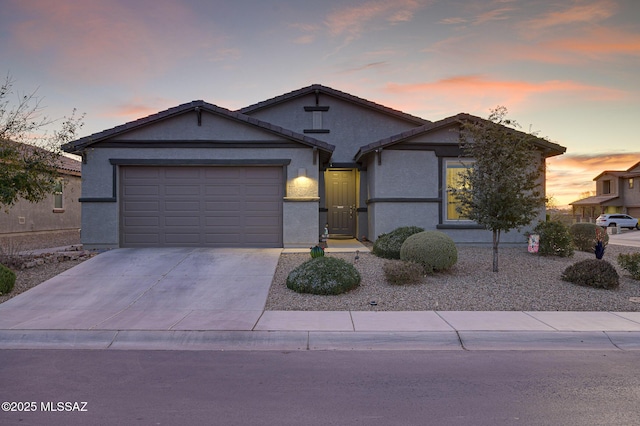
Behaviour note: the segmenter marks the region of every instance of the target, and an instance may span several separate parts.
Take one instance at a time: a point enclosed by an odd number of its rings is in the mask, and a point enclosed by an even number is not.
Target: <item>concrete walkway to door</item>
[[[251,330],[260,318],[277,264],[282,249],[149,248],[145,249],[118,249],[105,252],[0,305],[0,329],[43,330]]]

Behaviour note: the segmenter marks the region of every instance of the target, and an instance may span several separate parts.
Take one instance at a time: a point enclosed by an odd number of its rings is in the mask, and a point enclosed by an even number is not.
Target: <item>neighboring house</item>
[[[460,243],[491,243],[491,233],[458,216],[446,190],[448,184],[461,169],[458,133],[459,120],[483,120],[463,113],[434,123],[322,85],[313,85],[234,111],[201,101],[195,101],[71,142],[62,148],[83,157],[82,215],[83,243],[88,247],[228,246],[279,247],[309,247],[315,244],[327,223],[331,235],[375,239],[399,226],[412,225],[444,230]],[[540,160],[565,152],[561,146],[539,139]],[[504,242],[524,243],[523,235],[513,231],[504,237]]]
[[[78,200],[81,190],[81,162],[65,156],[60,156],[59,177],[56,183],[55,192],[35,204],[21,198],[6,211],[0,211],[0,247],[7,251],[24,250],[59,246],[80,243],[81,205]]]
[[[625,171],[605,171],[594,178],[596,185],[596,195],[572,202],[573,213],[575,217],[582,221],[588,221],[593,222],[600,214],[613,213],[623,213],[640,219],[640,161]]]

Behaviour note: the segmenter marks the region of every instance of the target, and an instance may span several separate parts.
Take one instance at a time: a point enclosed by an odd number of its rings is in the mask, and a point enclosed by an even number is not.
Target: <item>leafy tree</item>
[[[76,132],[81,128],[83,116],[77,118],[75,109],[70,117],[63,117],[58,129],[49,134],[46,129],[60,121],[50,119],[42,114],[43,108],[35,92],[27,95],[19,95],[14,90],[14,82],[8,75],[0,87],[0,204],[6,210],[22,197],[31,202],[38,202],[52,193],[60,164],[61,145],[76,138]]]
[[[521,228],[531,223],[539,214],[541,209],[545,204],[545,198],[541,190],[540,177],[544,167],[544,163],[534,145],[535,135],[525,133],[515,130],[520,127],[515,121],[506,118],[507,112],[506,107],[498,107],[490,113],[489,120],[461,121],[460,143],[464,156],[474,159],[460,175],[458,186],[449,188],[452,195],[459,203],[457,208],[459,213],[492,231],[493,235],[493,271],[498,273],[498,250],[501,233]]]

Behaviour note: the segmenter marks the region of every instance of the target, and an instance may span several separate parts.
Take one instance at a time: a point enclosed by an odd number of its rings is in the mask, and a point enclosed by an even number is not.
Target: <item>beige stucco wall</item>
[[[60,175],[64,180],[63,203],[63,211],[54,211],[54,195],[49,195],[39,203],[32,203],[22,199],[17,202],[6,212],[0,210],[0,235],[16,234],[37,232],[56,231],[80,228],[81,218],[81,206],[78,201],[81,191],[81,180],[79,176],[69,175]]]

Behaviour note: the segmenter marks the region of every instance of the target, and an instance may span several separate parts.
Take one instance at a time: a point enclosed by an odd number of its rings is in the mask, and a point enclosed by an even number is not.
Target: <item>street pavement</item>
[[[640,312],[442,311],[381,312],[375,311],[264,311],[265,302],[281,249],[173,249],[118,249],[105,252],[0,305],[0,349],[86,349],[137,350],[265,350],[288,351],[327,350],[596,350],[629,351],[640,350]],[[330,241],[328,252],[367,250],[359,241]],[[611,244],[640,245],[640,231],[611,236]]]

